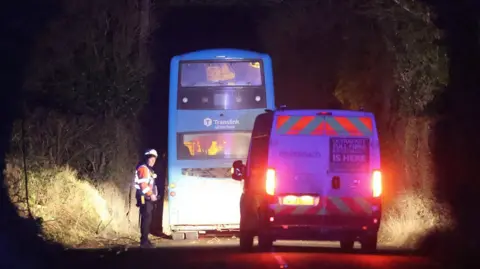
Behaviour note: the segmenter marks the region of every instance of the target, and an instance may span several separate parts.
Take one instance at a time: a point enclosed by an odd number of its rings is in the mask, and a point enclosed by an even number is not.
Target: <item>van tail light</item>
[[[377,170],[374,170],[372,174],[372,185],[373,197],[380,197],[380,196],[382,193],[382,175],[381,171]]]
[[[276,180],[276,174],[274,169],[272,169],[268,168],[266,174],[266,193],[269,195],[273,195],[275,194]]]

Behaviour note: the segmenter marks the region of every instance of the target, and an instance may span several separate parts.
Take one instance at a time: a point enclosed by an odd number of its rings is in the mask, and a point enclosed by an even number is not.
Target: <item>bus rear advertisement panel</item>
[[[216,132],[239,131],[251,131],[256,115],[265,111],[262,109],[246,109],[244,110],[211,111],[177,111],[178,118],[175,125],[176,129],[175,133],[196,132]]]

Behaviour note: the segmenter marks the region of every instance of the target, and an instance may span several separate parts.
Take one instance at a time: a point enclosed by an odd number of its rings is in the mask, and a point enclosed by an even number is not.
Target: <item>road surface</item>
[[[271,253],[241,253],[238,249],[238,240],[202,239],[196,242],[182,241],[163,241],[154,249],[141,249],[137,247],[116,247],[108,249],[67,250],[53,267],[60,268],[100,268],[104,269],[109,268],[119,269],[124,268],[136,269],[173,268],[203,269],[278,268],[282,269],[291,268],[310,268],[392,268],[440,268],[440,266],[427,258],[413,255],[407,251],[401,251],[383,247],[375,254],[363,254],[357,251],[350,253],[342,253],[338,248],[338,243],[324,243],[278,242]]]

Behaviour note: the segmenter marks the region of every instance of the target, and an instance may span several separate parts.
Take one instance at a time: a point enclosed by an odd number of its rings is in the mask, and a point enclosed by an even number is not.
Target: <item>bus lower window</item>
[[[186,159],[241,159],[247,157],[251,134],[248,132],[211,132],[209,133],[199,133],[179,134],[178,145],[178,151],[177,155],[179,160]]]

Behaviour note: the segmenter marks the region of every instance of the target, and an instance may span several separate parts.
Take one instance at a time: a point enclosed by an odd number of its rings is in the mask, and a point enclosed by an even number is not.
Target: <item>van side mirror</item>
[[[233,162],[232,169],[232,179],[240,181],[240,180],[244,179],[244,176],[245,166],[241,160],[236,160],[238,161]]]

